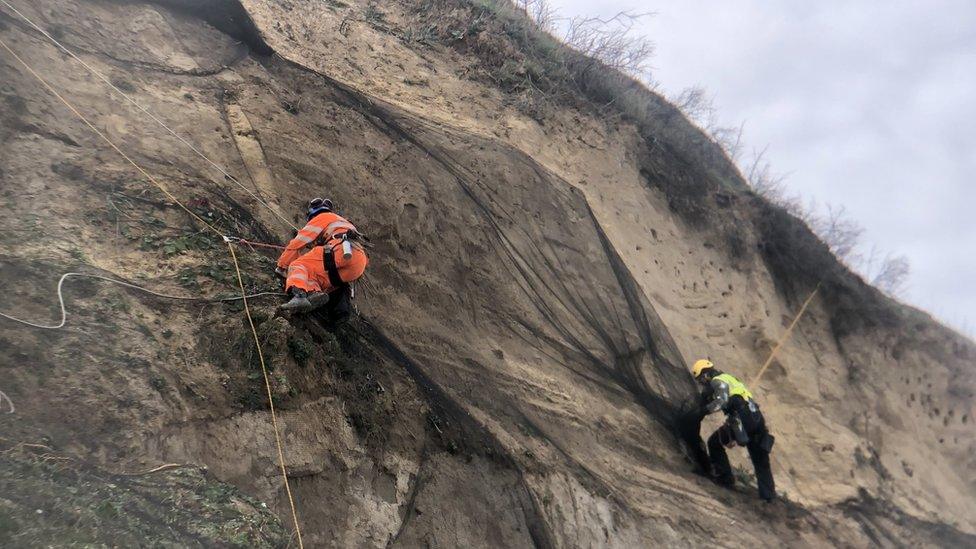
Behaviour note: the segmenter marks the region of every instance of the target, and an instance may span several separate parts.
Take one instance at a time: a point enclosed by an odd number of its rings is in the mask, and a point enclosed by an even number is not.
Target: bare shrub
[[[555,31],[558,12],[547,0],[513,0],[513,4],[518,10],[522,11],[527,18],[533,22],[538,29],[550,33]]]
[[[882,262],[879,271],[866,266],[858,249],[861,227],[847,220],[846,210],[828,207],[825,215],[813,202],[807,204],[783,184],[788,174],[775,173],[763,150],[753,154],[750,162],[741,161],[743,125],[728,128],[719,124],[713,103],[702,88],[686,90],[669,102],[660,93],[648,70],[654,44],[639,32],[638,20],[651,14],[623,12],[608,19],[581,17],[561,21],[546,0],[414,0],[417,26],[432,40],[438,39],[480,59],[483,70],[471,74],[492,80],[500,89],[516,97],[519,108],[534,118],[550,104],[591,109],[610,125],[621,119],[634,124],[647,146],[647,154],[642,156],[641,173],[649,184],[663,191],[672,210],[691,224],[723,224],[728,217],[711,215],[709,194],[743,189],[742,179],[763,199],[754,201],[758,211],[755,221],[761,254],[778,284],[786,291],[819,282],[831,290],[825,293],[834,312],[830,327],[837,339],[863,326],[888,325],[895,321],[892,308],[848,274],[855,269],[890,293],[901,291],[909,270],[904,258]],[[735,230],[734,218],[722,229]]]
[[[669,97],[670,101],[687,116],[701,126],[705,124],[714,117],[715,111],[714,107],[704,88],[697,86],[684,89],[677,96]]]
[[[727,154],[733,163],[738,163],[741,157],[743,142],[743,136],[745,127],[744,122],[738,126],[718,126],[708,130],[712,138]]]
[[[788,174],[775,172],[766,157],[767,148],[754,153],[744,177],[756,193],[804,222],[841,262],[864,275],[872,284],[890,295],[897,295],[903,290],[910,272],[910,265],[904,256],[886,256],[876,272],[860,253],[864,228],[850,216],[846,208],[827,204],[822,211],[813,200],[806,204],[798,193],[790,192],[785,183]],[[652,42],[644,36],[634,32],[636,23],[651,13],[620,12],[611,18],[577,17],[570,20],[563,41],[585,56],[572,73],[578,78],[592,79],[589,68],[611,68],[653,85],[647,65],[654,50]],[[738,166],[741,157],[744,126],[724,126],[720,124],[714,102],[702,87],[691,87],[668,99]],[[635,102],[626,91],[617,90],[614,100],[623,104],[617,106],[640,120],[653,107],[647,101]],[[546,16],[532,15],[532,10],[540,10],[544,13],[551,14],[544,0],[522,0],[515,3],[532,18],[548,21]],[[582,88],[592,87],[588,81],[578,81]]]
[[[789,192],[785,184],[786,175],[774,173],[769,161],[765,159],[766,148],[755,154],[749,168],[744,174],[750,185],[757,194],[805,222],[811,230],[829,249],[835,257],[849,268],[859,273],[875,287],[892,296],[899,296],[904,290],[910,274],[910,263],[905,256],[888,254],[879,262],[880,253],[875,246],[865,255],[860,251],[865,230],[862,225],[852,218],[845,207],[826,204],[822,210],[813,200],[805,204],[799,194]]]
[[[790,194],[785,184],[787,174],[774,172],[770,163],[766,158],[767,147],[754,153],[749,167],[744,174],[746,180],[755,192],[772,203],[783,208],[798,218],[804,219],[809,217],[802,205],[802,198],[796,194]]]
[[[824,207],[825,213],[821,215],[817,204],[812,200],[805,205],[798,194],[790,194],[785,185],[785,176],[773,172],[762,151],[755,156],[747,175],[748,180],[756,193],[805,222],[817,238],[827,246],[835,258],[852,270],[858,272],[875,287],[893,297],[900,296],[904,291],[911,271],[909,260],[903,255],[886,254],[880,261],[881,253],[874,245],[866,255],[860,252],[864,230],[863,226],[851,217],[845,207],[828,204]]]
[[[964,335],[972,339],[976,340],[976,330],[967,317],[965,317],[960,320],[958,320],[954,323],[957,327],[958,331]]]
[[[590,16],[579,16],[569,19],[563,38],[564,42],[584,56],[580,61],[592,63],[592,68],[596,68],[600,64],[642,80],[650,80],[650,60],[654,52],[654,44],[644,35],[636,31],[635,26],[641,20],[652,15],[651,13],[638,13],[623,11],[607,19]]]
[[[849,268],[859,273],[874,286],[892,296],[898,296],[904,291],[910,272],[910,263],[905,256],[888,254],[878,263],[879,252],[874,246],[866,257],[860,251],[864,229],[849,213],[845,207],[828,204],[822,209],[812,200],[806,204],[798,193],[790,192],[785,183],[787,174],[774,172],[771,164],[766,157],[767,147],[754,153],[747,169],[739,171],[756,193],[800,220],[804,221],[818,239],[826,245],[835,257]],[[714,143],[721,147],[732,162],[739,166],[744,125],[737,127],[724,127],[719,125],[717,111],[712,100],[704,89],[698,86],[684,89],[678,96],[669,97],[669,101],[709,136]]]
[[[880,267],[871,279],[871,284],[888,294],[892,296],[898,296],[902,294],[906,288],[908,278],[911,270],[909,260],[903,255],[899,255],[895,256],[887,254],[881,264]]]
[[[849,216],[844,206],[836,207],[827,203],[826,208],[826,215],[819,218],[810,226],[828,246],[839,259],[849,265],[856,265],[860,259],[857,253],[864,231],[863,227]]]
[[[679,95],[667,98],[673,104],[701,129],[705,132],[708,137],[723,150],[733,163],[739,163],[742,150],[742,141],[744,130],[744,122],[737,126],[723,126],[719,123],[717,111],[712,100],[702,87],[697,86],[684,89]]]

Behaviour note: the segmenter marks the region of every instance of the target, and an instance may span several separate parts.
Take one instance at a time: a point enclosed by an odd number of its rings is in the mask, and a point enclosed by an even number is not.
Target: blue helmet
[[[307,219],[310,220],[320,213],[327,212],[332,212],[334,209],[334,203],[329,199],[315,198],[310,201],[308,207]]]

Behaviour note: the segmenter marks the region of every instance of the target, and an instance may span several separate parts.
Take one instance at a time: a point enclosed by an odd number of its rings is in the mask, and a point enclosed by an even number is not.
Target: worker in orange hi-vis
[[[306,312],[314,308],[307,294],[318,292],[332,293],[337,290],[349,291],[349,284],[361,277],[368,263],[368,258],[362,245],[358,240],[361,236],[354,225],[334,212],[334,205],[332,200],[317,198],[309,202],[307,218],[308,222],[288,244],[278,260],[276,273],[286,278],[285,288],[292,299],[281,307],[289,312]],[[302,250],[309,247],[313,248],[302,255]]]

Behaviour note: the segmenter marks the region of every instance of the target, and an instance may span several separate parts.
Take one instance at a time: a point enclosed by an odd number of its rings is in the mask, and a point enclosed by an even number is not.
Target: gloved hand
[[[275,274],[281,278],[287,278],[287,269],[280,267],[276,267],[275,272]]]

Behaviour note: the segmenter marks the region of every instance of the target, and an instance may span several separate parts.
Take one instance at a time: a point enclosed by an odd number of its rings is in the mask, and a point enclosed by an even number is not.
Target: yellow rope
[[[49,91],[57,98],[96,134],[176,204],[220,237],[227,243],[236,271],[245,309],[260,361],[269,401],[269,406],[276,443],[280,467],[295,526],[299,548],[304,549],[295,505],[288,480],[284,457],[283,447],[277,421],[269,378],[260,343],[250,311],[239,265],[232,243],[215,227],[189,209],[157,180],[127,155],[104,134],[99,130],[77,109],[58,92],[26,62],[11,49],[1,38],[0,45]]]
[[[224,237],[219,230],[181,203],[166,187],[147,172],[128,156],[103,133],[97,128],[81,113],[36,72],[0,38],[0,45],[8,52],[48,90],[57,98],[96,134],[145,177],[156,186],[169,198],[185,211],[219,236]]]
[[[208,157],[200,150],[127,94],[102,73],[94,68],[65,46],[50,34],[5,0],[0,0],[5,5],[28,24],[54,44],[58,48],[78,62],[91,73],[117,93],[126,101],[133,105],[149,118],[158,124],[175,138],[185,145],[197,155],[217,170],[229,180],[234,183],[265,207],[280,220],[297,232],[298,227],[286,219],[267,203],[241,183],[237,178]]]
[[[241,291],[244,296],[243,302],[246,314],[255,343],[266,387],[270,412],[274,430],[281,471],[295,526],[299,548],[303,549],[303,544],[295,505],[288,480],[284,460],[283,447],[278,426],[269,377],[259,339],[251,314],[238,261],[232,242],[226,242],[235,266],[235,269]]]
[[[817,285],[801,307],[799,311],[772,351],[767,359],[757,374],[750,382],[749,386],[755,386],[773,360],[780,349],[787,340],[800,319],[818,292],[821,285],[818,281]]]

